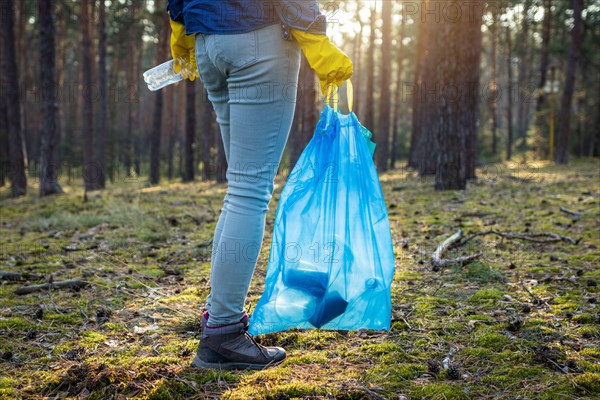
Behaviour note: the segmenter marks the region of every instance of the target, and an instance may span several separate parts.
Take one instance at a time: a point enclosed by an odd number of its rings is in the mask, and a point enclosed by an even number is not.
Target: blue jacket
[[[273,24],[282,23],[284,28],[288,27],[319,34],[326,34],[326,18],[320,11],[316,0],[168,0],[167,9],[172,20],[184,24],[186,28],[186,34],[202,33],[209,34],[234,34],[247,32]]]

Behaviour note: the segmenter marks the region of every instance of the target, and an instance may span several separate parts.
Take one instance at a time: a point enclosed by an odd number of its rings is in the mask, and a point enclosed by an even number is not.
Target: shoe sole
[[[210,369],[233,370],[260,370],[275,366],[283,362],[285,358],[279,361],[275,361],[268,364],[260,364],[238,363],[234,362],[218,363],[210,363],[203,361],[197,356],[196,356],[191,365],[195,368],[202,369]]]

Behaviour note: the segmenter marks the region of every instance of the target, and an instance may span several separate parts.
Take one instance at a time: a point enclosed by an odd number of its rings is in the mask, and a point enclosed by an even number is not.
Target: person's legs
[[[196,50],[199,71],[217,115],[228,163],[227,175],[228,189],[221,214],[215,231],[211,264],[211,292],[207,299],[208,321],[203,317],[203,331],[197,355],[191,365],[202,368],[262,368],[279,363],[285,358],[285,351],[281,348],[260,346],[245,333],[248,318],[244,310],[244,303],[263,240],[266,214],[273,191],[273,182],[287,141],[293,118],[301,51],[296,43],[282,40],[279,24],[248,33],[236,35],[197,35]]]
[[[221,224],[221,231],[212,266],[210,305],[208,326],[215,326],[236,323],[244,316],[244,305],[249,285],[263,241],[266,215],[273,191],[273,183],[289,134],[294,113],[299,65],[299,48],[296,43],[283,40],[279,25],[274,25],[242,35],[213,35],[206,40],[208,56],[214,59],[216,67],[226,74],[229,93],[229,150],[227,176],[228,184],[226,215]]]
[[[227,162],[229,158],[230,138],[230,117],[229,94],[226,75],[222,72],[213,64],[208,55],[206,49],[206,35],[197,34],[195,51],[198,68],[202,75],[202,82],[215,111],[217,122],[219,126],[226,159]],[[212,282],[212,276],[213,266],[227,212],[228,195],[224,199],[219,218],[214,233],[212,245],[211,265],[210,282]],[[209,293],[206,302],[205,308],[210,312],[211,306],[211,294]]]

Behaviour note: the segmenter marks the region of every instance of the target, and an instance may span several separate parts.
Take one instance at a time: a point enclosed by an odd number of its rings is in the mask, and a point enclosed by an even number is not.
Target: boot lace
[[[253,336],[248,333],[248,326],[244,327],[242,331],[247,339],[249,339],[259,350],[264,357],[269,358],[269,356],[267,352],[265,347],[261,345],[255,340]]]

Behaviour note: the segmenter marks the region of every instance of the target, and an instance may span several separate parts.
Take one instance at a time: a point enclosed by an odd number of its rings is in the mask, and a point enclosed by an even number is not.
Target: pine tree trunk
[[[462,165],[461,169],[464,170],[465,178],[469,180],[476,178],[476,166],[478,162],[478,150],[479,145],[478,136],[478,123],[480,116],[480,80],[481,70],[482,36],[481,27],[485,2],[481,1],[476,1],[468,4],[467,8],[463,9],[463,16],[461,34],[463,44],[460,48],[463,57],[460,70],[461,74],[460,81],[464,94],[460,101],[461,110],[458,114],[462,120],[462,130],[465,136],[465,154],[461,159]]]
[[[367,50],[367,81],[365,101],[364,126],[373,132],[376,132],[374,109],[374,90],[375,78],[374,74],[375,66],[374,53],[376,32],[375,34],[377,16],[376,7],[376,3],[372,3],[371,8],[370,21],[369,46]],[[379,144],[379,138],[374,137],[374,140]]]
[[[491,51],[490,55],[491,73],[490,81],[491,90],[490,94],[491,98],[490,106],[492,141],[492,154],[497,155],[497,102],[498,93],[497,78],[497,55],[498,33],[498,15],[497,11],[493,10],[493,20],[490,32]]]
[[[175,112],[174,106],[175,106],[174,97],[175,91],[172,85],[168,87],[167,86],[165,95],[166,97],[166,106],[165,131],[167,134],[167,177],[170,181],[173,177],[174,173],[173,152],[174,152],[175,136],[176,132],[174,120]]]
[[[376,156],[377,169],[381,172],[388,170],[389,154],[390,111],[390,106],[391,93],[390,89],[391,83],[391,66],[392,62],[391,53],[392,52],[391,45],[392,39],[391,35],[392,27],[392,2],[385,0],[382,4],[382,44],[381,48],[382,52],[382,61],[380,65],[380,91],[381,95],[379,103],[380,112],[379,117],[380,122],[379,127],[380,137],[377,138],[379,151]]]
[[[361,88],[362,78],[361,80],[362,72],[362,51],[363,29],[363,23],[360,18],[360,12],[362,9],[362,2],[358,2],[357,9],[356,19],[360,25],[360,29],[355,38],[353,52],[353,81],[356,93],[357,94],[354,98],[354,110],[359,116],[362,109]]]
[[[196,122],[195,105],[196,89],[195,82],[185,81],[186,89],[186,121],[184,147],[184,156],[185,158],[184,163],[183,182],[189,182],[193,180],[195,171],[194,166],[194,158],[195,136]]]
[[[141,109],[142,99],[140,98],[139,87],[139,78],[141,75],[141,66],[143,61],[144,51],[144,46],[138,46],[137,56],[137,60],[134,64],[133,86],[132,99],[134,103],[133,120],[133,152],[134,160],[133,158],[134,170],[137,176],[140,176],[141,172],[142,144],[142,130]],[[137,28],[137,34],[141,35],[141,30],[139,26]]]
[[[150,166],[149,183],[155,185],[160,182],[160,151],[162,128],[163,105],[164,99],[164,91],[160,90],[154,93],[155,99],[153,114],[153,120],[151,129],[150,146]],[[160,19],[157,25],[159,27],[157,33],[159,40],[155,64],[158,65],[166,59],[168,50],[168,38],[166,32],[169,32],[169,18],[167,14],[160,13]]]
[[[96,130],[97,146],[97,153],[96,157],[99,169],[98,187],[102,189],[106,186],[106,157],[105,153],[106,133],[107,101],[108,90],[107,83],[106,56],[107,48],[106,17],[105,2],[102,0],[99,2],[98,29],[98,73],[99,95],[98,114]]]
[[[57,18],[57,51],[56,70],[57,68],[56,80],[58,88],[62,88],[62,93],[65,93],[64,76],[64,64],[66,45],[66,18]],[[57,161],[63,153],[61,150],[61,143],[65,130],[65,126],[64,122],[65,118],[64,114],[65,103],[64,98],[68,96],[62,96],[62,103],[59,101],[57,117],[56,115],[58,129],[57,144],[55,154]],[[60,0],[58,3],[58,11],[59,15],[64,15],[66,14],[64,3]]]
[[[3,79],[6,83],[4,90],[4,94],[6,98],[5,110],[8,129],[9,153],[10,161],[9,176],[11,180],[11,193],[13,197],[17,197],[26,194],[27,190],[27,183],[26,172],[27,166],[26,162],[27,158],[26,153],[23,134],[21,128],[21,103],[19,85],[19,72],[16,61],[17,57],[15,46],[16,42],[15,37],[15,15],[14,0],[4,0],[0,2],[0,15],[4,16],[1,26],[4,42],[4,53],[3,55],[5,66],[3,73]]]
[[[529,64],[527,57],[527,44],[529,40],[529,26],[530,26],[528,13],[531,7],[531,0],[525,0],[523,7],[522,19],[521,39],[519,42],[519,47],[518,90],[517,113],[517,122],[518,136],[520,140],[520,147],[524,147],[526,140],[526,105],[528,96],[527,91],[527,68]]]
[[[545,101],[544,92],[544,88],[546,84],[548,68],[549,66],[549,46],[552,27],[552,0],[544,0],[544,15],[542,33],[542,41],[540,67],[540,80],[538,86],[538,96],[536,108],[537,112],[541,111]]]
[[[82,52],[83,100],[82,130],[83,140],[83,170],[84,186],[86,191],[94,190],[98,188],[99,176],[99,168],[95,161],[94,156],[93,101],[92,55],[91,30],[90,0],[81,0],[81,29],[82,35],[81,46]]]
[[[55,150],[59,129],[57,117],[58,113],[58,105],[56,79],[55,28],[54,0],[39,0],[40,65],[40,78],[42,98],[41,110],[43,122],[42,129],[39,172],[40,183],[39,188],[40,197],[63,192],[58,181],[58,167]]]
[[[507,55],[507,72],[508,76],[507,89],[507,133],[508,133],[506,145],[506,159],[510,161],[512,157],[513,133],[513,117],[512,113],[513,93],[513,82],[512,59],[512,51],[511,36],[510,27],[507,26],[505,32]]]
[[[215,133],[213,129],[213,107],[205,92],[203,90],[202,103],[202,129],[200,141],[201,143],[201,152],[200,156],[203,168],[202,175],[202,180],[209,180],[214,178],[214,164],[212,158],[212,150],[214,143]]]
[[[126,176],[130,176],[132,167],[132,150],[134,131],[134,116],[136,104],[131,94],[135,90],[136,82],[134,77],[135,51],[136,48],[134,39],[136,36],[136,24],[132,22],[128,27],[128,36],[130,39],[127,43],[128,45],[126,65],[127,97],[127,124],[126,131],[121,144],[122,159],[126,170]],[[130,17],[131,21],[135,21],[137,8],[134,0],[131,5]]]
[[[217,141],[216,139],[217,145],[217,154],[216,161],[217,165],[216,172],[216,181],[219,183],[223,183],[227,181],[226,174],[228,166],[224,149],[222,141],[220,137],[220,134],[216,133]]]
[[[9,142],[8,137],[8,129],[6,109],[6,99],[4,95],[0,95],[0,187],[3,187],[6,183],[7,175],[9,171],[8,170],[10,166],[8,146]],[[0,30],[0,77],[4,78],[6,65],[5,61],[4,36]]]
[[[424,58],[427,47],[427,43],[428,27],[425,21],[418,21],[419,27],[418,34],[414,78],[414,82],[415,90],[412,99],[412,126],[408,165],[411,168],[419,169],[419,173],[422,175],[420,154],[421,140],[421,123],[422,105],[421,90],[423,82],[424,64]]]
[[[571,116],[571,106],[575,83],[575,74],[578,60],[580,57],[580,52],[583,30],[582,13],[584,0],[573,0],[573,12],[574,24],[571,33],[572,40],[569,52],[568,62],[563,94],[561,102],[561,110],[558,134],[556,142],[555,161],[559,164],[566,164],[568,160],[569,140],[569,135]]]
[[[405,34],[406,18],[403,18],[401,24],[398,40],[397,58],[396,85],[395,99],[392,119],[393,117],[393,132],[391,150],[390,168],[395,168],[397,156],[398,138],[398,132],[400,128],[400,121],[402,113],[402,100],[401,96],[402,90],[402,82],[403,66],[404,54],[403,41]]]

